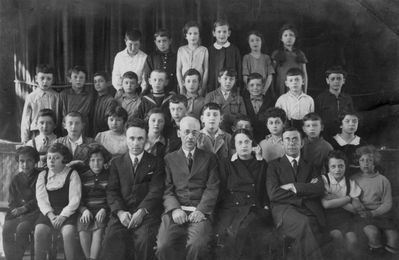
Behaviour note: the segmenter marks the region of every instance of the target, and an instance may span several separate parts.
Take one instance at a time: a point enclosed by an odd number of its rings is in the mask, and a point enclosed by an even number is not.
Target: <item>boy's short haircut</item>
[[[53,68],[50,65],[46,64],[40,64],[36,66],[36,74],[41,73],[49,74],[53,74],[54,77],[55,72]]]
[[[285,132],[290,132],[295,131],[299,133],[301,140],[303,140],[303,133],[297,128],[293,126],[289,126],[289,127],[284,128],[282,132],[283,135]]]
[[[109,74],[105,71],[97,71],[99,72],[95,72],[93,76],[93,78],[97,76],[99,76],[103,77],[105,81],[109,81]]]
[[[326,159],[325,164],[327,168],[325,169],[328,169],[328,166],[330,159],[334,158],[335,159],[340,159],[344,161],[346,168],[348,167],[348,161],[347,157],[344,152],[343,152],[339,150],[333,150],[329,152]]]
[[[19,157],[22,155],[26,155],[32,158],[36,164],[40,160],[40,156],[36,149],[30,146],[21,146],[16,150],[15,157],[14,157],[17,162],[19,162]]]
[[[155,41],[157,37],[168,37],[166,38],[171,39],[171,35],[169,31],[166,29],[162,28],[158,30],[154,33],[154,39]]]
[[[218,76],[218,77],[222,77],[225,73],[227,75],[225,76],[233,77],[237,77],[237,71],[235,69],[231,68],[223,68],[219,71]]]
[[[156,114],[161,114],[166,122],[166,116],[163,110],[159,107],[155,107],[151,109],[147,112],[145,119],[144,119],[147,124],[148,124],[149,119],[151,115]]]
[[[73,157],[71,153],[68,148],[64,145],[60,143],[54,143],[48,148],[47,153],[58,153],[62,155],[63,157],[63,158],[62,162],[65,164],[70,163],[68,162],[72,161]]]
[[[134,118],[130,119],[127,123],[126,130],[130,128],[131,127],[135,127],[143,129],[148,133],[148,126],[145,121],[139,118]]]
[[[367,154],[372,154],[373,156],[375,166],[380,166],[381,161],[382,157],[381,153],[379,151],[375,146],[371,145],[365,145],[367,146],[362,146],[356,149],[356,155],[359,160],[361,156]]]
[[[138,77],[136,73],[132,71],[128,71],[126,72],[122,75],[122,79],[126,79],[124,78],[136,80],[137,83],[138,81]]]
[[[276,107],[271,107],[266,110],[265,117],[266,121],[270,118],[280,118],[284,125],[286,123],[287,119],[286,113],[283,109]]]
[[[261,74],[257,73],[250,73],[247,78],[247,83],[248,83],[252,80],[257,79],[261,79],[261,80],[263,83],[265,79],[263,78]]]
[[[83,124],[83,117],[81,113],[77,111],[72,111],[68,113],[67,113],[63,119],[63,122],[65,122],[66,118],[69,117],[79,117],[81,120]]]
[[[170,78],[169,77],[167,71],[163,69],[159,68],[157,69],[155,69],[151,71],[150,76],[151,78],[151,75],[153,72],[160,73],[164,74],[166,79]]]
[[[323,126],[323,121],[321,117],[316,113],[315,112],[311,112],[311,113],[306,114],[303,118],[302,120],[304,124],[307,121],[320,121],[320,122]]]
[[[89,164],[91,156],[94,154],[98,154],[99,153],[103,156],[104,160],[104,163],[107,163],[112,157],[111,153],[105,148],[100,144],[96,143],[92,143],[87,145],[88,149],[88,152],[86,162],[87,166]]]
[[[183,104],[187,109],[188,104],[188,100],[186,96],[185,95],[177,94],[175,95],[173,95],[169,101],[169,103],[177,104],[182,103],[183,103]]]
[[[236,135],[240,134],[244,134],[252,141],[252,145],[256,144],[252,132],[247,129],[236,129],[232,135],[231,140],[231,146],[233,149],[237,149],[235,147],[235,139]]]
[[[347,74],[345,70],[340,66],[334,66],[330,67],[327,71],[326,69],[325,75],[327,79],[328,78],[330,74],[342,74],[344,78],[345,78]]]
[[[304,73],[302,69],[293,67],[292,69],[291,67],[288,71],[287,70],[286,77],[291,76],[298,76],[298,75],[302,77],[303,79],[304,77]]]
[[[247,41],[249,41],[250,34],[251,35],[255,35],[260,38],[261,38],[262,44],[262,48],[263,46],[264,41],[265,43],[264,38],[264,37],[262,33],[256,30],[251,30],[247,35]]]
[[[182,30],[183,34],[184,39],[185,38],[188,31],[191,27],[197,27],[199,31],[200,29],[200,28],[199,24],[195,21],[191,21],[187,22],[184,26]]]
[[[87,76],[87,70],[82,66],[77,66],[79,65],[75,66],[74,66],[68,70],[67,75],[70,78],[72,74],[73,73],[79,74],[77,73],[82,72],[86,75],[84,76]]]
[[[125,40],[138,41],[140,41],[142,37],[142,33],[138,30],[137,29],[133,29],[131,30],[127,30],[125,34]]]
[[[241,115],[237,116],[233,122],[233,126],[236,126],[239,121],[245,121],[250,123],[252,127],[252,123],[250,118],[248,117],[250,116],[239,114]]]
[[[185,80],[187,76],[191,76],[195,75],[198,76],[198,79],[200,83],[202,80],[201,75],[199,71],[193,68],[191,68],[189,69],[185,72],[183,76],[183,80]]]
[[[296,27],[292,24],[287,23],[289,24],[284,24],[279,31],[279,39],[283,38],[282,37],[282,33],[283,35],[284,31],[289,30],[293,32],[296,38],[298,38],[298,31]]]
[[[127,121],[128,117],[128,113],[122,106],[116,105],[111,105],[110,109],[109,109],[105,115],[106,117],[107,118],[111,116],[119,117],[122,118],[124,123]]]
[[[55,125],[57,121],[57,117],[55,112],[51,109],[45,108],[46,109],[41,109],[38,114],[37,119],[37,120],[41,117],[46,117],[46,116],[51,118],[53,121]]]
[[[211,102],[206,104],[205,104],[201,110],[201,115],[203,115],[203,114],[206,109],[213,110],[217,110],[221,113],[219,114],[222,114],[222,111],[220,106],[216,103]]]
[[[227,20],[221,19],[219,19],[215,21],[213,25],[213,31],[217,28],[215,27],[222,26],[227,26],[229,29],[230,31],[230,26]]]

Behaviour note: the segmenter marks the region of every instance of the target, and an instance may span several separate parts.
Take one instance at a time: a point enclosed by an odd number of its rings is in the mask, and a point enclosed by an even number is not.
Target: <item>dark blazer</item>
[[[166,176],[165,181],[164,204],[166,212],[173,210],[182,206],[193,206],[203,213],[208,215],[212,214],[217,201],[219,190],[219,177],[217,160],[216,155],[197,148],[194,153],[193,158],[193,163],[191,171],[189,171],[186,157],[182,149],[180,149],[166,155],[164,159],[165,161],[165,170]]]
[[[163,212],[162,204],[162,200],[164,176],[164,169],[162,159],[154,156],[146,152],[144,152],[143,156],[139,163],[135,172],[133,174],[133,167],[129,153],[123,155],[114,159],[111,164],[107,192],[107,201],[112,213],[116,214],[118,210],[124,210],[133,213],[139,209],[144,208],[148,210],[150,215],[157,217]]]
[[[294,171],[286,155],[270,162],[267,171],[267,182],[266,182],[268,194],[271,202],[272,212],[277,227],[281,225],[284,212],[290,205],[300,208],[305,208],[313,213],[317,218],[320,225],[325,225],[325,216],[320,202],[320,198],[324,193],[324,185],[321,176],[314,169],[313,165],[305,161],[302,156],[300,157],[297,176],[295,176]],[[293,183],[297,191],[296,194],[290,191],[283,190],[280,186],[289,183]],[[317,178],[317,183],[311,183],[312,178]]]

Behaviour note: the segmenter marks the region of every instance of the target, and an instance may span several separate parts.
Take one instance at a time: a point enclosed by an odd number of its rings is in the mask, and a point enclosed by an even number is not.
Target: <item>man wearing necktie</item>
[[[129,149],[128,153],[114,159],[111,164],[110,169],[109,181],[107,189],[107,199],[111,213],[111,217],[106,232],[101,259],[123,260],[128,259],[155,259],[154,250],[155,242],[162,212],[162,199],[164,183],[164,168],[162,159],[154,156],[144,151],[144,147],[147,137],[145,122],[139,119],[135,119],[128,124],[126,133],[127,143]]]
[[[216,155],[206,151],[196,148],[197,140],[200,129],[200,125],[199,120],[193,117],[187,116],[181,120],[178,135],[182,141],[182,145],[180,149],[165,156],[165,184],[164,201],[165,213],[162,217],[162,222],[158,233],[157,248],[156,254],[159,260],[170,259],[188,259],[192,260],[201,259],[211,259],[209,245],[213,234],[211,221],[219,190],[218,169]]]
[[[323,210],[321,206],[320,199],[324,192],[324,186],[319,173],[315,171],[313,165],[302,158],[300,150],[303,145],[303,141],[300,132],[295,128],[288,128],[283,133],[283,144],[285,155],[282,157],[270,162],[267,172],[267,179],[266,183],[271,205],[272,213],[276,227],[281,233],[290,238],[293,239],[292,250],[288,255],[288,259],[322,259],[318,241],[320,234],[319,227],[325,225],[325,220]]]

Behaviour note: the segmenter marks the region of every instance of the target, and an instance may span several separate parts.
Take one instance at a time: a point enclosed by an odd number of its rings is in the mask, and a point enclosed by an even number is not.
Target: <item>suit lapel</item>
[[[220,135],[219,134],[216,138],[214,148],[214,153],[217,153],[219,149],[223,146],[224,142],[224,134]]]
[[[300,159],[298,164],[298,168],[297,181],[299,182],[303,182],[303,183],[307,182],[307,180],[309,173],[309,166],[304,160]]]
[[[122,163],[120,167],[121,167],[121,172],[120,170],[121,175],[123,175],[120,179],[121,182],[125,182],[129,184],[133,185],[133,168],[130,156],[129,157],[129,153],[126,153],[123,157]]]
[[[202,165],[203,163],[203,158],[202,153],[203,151],[199,149],[196,149],[193,158],[193,163],[191,171],[189,174],[189,177],[192,177],[198,170]],[[187,168],[188,170],[188,165]]]
[[[191,171],[189,171],[187,159],[184,152],[182,148],[180,148],[177,153],[177,158],[176,158],[178,162],[182,162],[179,164],[184,168],[184,172],[190,173],[189,172]],[[193,172],[195,161],[194,157],[195,158],[197,151],[197,149],[195,153],[194,153],[192,169]]]
[[[296,182],[297,180],[297,176],[295,176],[294,170],[288,158],[284,155],[282,159],[282,171],[283,173],[287,173],[287,177],[291,178],[290,179],[290,181]],[[299,173],[299,170],[298,171]]]

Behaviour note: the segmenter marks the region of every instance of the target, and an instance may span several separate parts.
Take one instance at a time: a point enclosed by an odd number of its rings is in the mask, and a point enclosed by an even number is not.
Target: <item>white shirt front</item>
[[[83,140],[82,135],[81,135],[78,140],[77,139],[74,143],[68,136],[68,142],[69,142],[71,147],[72,155],[74,155],[76,150],[77,146],[83,144]]]
[[[311,112],[314,112],[314,102],[313,98],[308,95],[304,93],[303,93],[298,96],[296,96],[289,92],[287,92],[279,97],[274,107],[278,107],[282,109],[286,112],[288,119],[302,120],[305,115]]]

